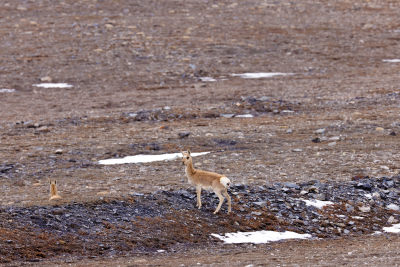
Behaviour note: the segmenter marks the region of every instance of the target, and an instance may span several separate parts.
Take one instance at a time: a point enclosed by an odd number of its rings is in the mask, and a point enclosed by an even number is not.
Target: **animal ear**
[[[57,184],[57,181],[55,179],[54,184]]]
[[[188,155],[192,154],[191,153],[190,149],[187,150]]]

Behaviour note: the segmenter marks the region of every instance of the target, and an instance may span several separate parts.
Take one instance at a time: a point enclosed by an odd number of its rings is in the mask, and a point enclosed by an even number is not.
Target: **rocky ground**
[[[0,187],[3,193],[0,199],[0,258],[3,264],[106,265],[110,262],[126,265],[249,265],[396,265],[399,259],[400,237],[394,234],[370,235],[399,221],[399,170],[398,137],[400,130],[398,64],[400,34],[399,3],[395,1],[186,1],[179,3],[172,1],[48,1],[3,1],[0,10],[0,134]],[[209,155],[193,158],[196,167],[226,174],[235,184],[230,191],[234,200],[234,214],[212,215],[217,199],[211,194],[203,194],[205,206],[200,212],[194,208],[194,190],[187,184],[181,162],[177,160],[138,164],[100,165],[99,160],[139,154],[173,153],[190,147],[193,152],[211,151]],[[209,234],[263,229],[309,233],[315,239],[260,245],[224,245]],[[291,74],[269,78],[247,79],[232,75],[246,72],[278,72]],[[62,201],[48,202],[48,181],[57,178]],[[304,200],[316,199],[335,203],[320,209],[306,205]],[[43,88],[34,85],[45,82],[72,84],[70,88]]]

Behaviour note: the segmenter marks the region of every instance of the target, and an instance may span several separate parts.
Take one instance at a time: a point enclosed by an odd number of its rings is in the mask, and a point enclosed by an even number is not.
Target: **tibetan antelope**
[[[50,196],[49,200],[54,200],[61,199],[61,197],[58,193],[57,188],[57,181],[55,180],[50,180]]]
[[[186,152],[181,152],[183,157],[182,161],[185,166],[185,172],[188,178],[189,183],[196,186],[197,200],[197,207],[200,209],[202,205],[201,202],[201,189],[212,189],[219,198],[219,203],[214,213],[215,214],[219,211],[222,205],[225,198],[227,199],[228,203],[228,213],[232,212],[231,211],[231,198],[228,193],[227,190],[231,182],[226,176],[212,172],[200,170],[194,168],[191,155],[189,150]]]

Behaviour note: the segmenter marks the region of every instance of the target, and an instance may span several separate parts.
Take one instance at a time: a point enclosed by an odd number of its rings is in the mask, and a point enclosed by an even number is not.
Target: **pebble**
[[[318,129],[314,132],[317,134],[324,134],[326,130],[325,128],[320,128],[322,129]]]
[[[334,146],[338,143],[334,142],[330,142],[329,144],[328,142],[328,146]]]
[[[384,130],[384,128],[380,127],[376,127],[375,130],[379,132],[383,132]]]
[[[55,154],[62,154],[63,152],[63,150],[61,149],[57,149],[55,152]]]

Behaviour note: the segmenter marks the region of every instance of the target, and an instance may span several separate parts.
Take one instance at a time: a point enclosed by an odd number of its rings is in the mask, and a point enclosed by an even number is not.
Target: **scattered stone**
[[[293,133],[293,130],[289,128],[289,129],[286,130],[286,133],[289,134]]]
[[[63,150],[61,149],[57,149],[55,152],[55,154],[62,154],[63,152]]]
[[[386,208],[391,210],[398,211],[400,210],[400,207],[397,205],[392,203],[392,204],[387,205]]]
[[[318,137],[315,138],[311,140],[311,141],[315,143],[320,143],[321,141],[322,140]]]
[[[383,132],[384,130],[384,128],[380,127],[376,127],[375,130],[379,132]]]
[[[327,140],[334,141],[340,141],[341,139],[341,137],[339,136],[335,136],[331,137]]]
[[[354,207],[351,205],[347,203],[346,203],[345,207],[347,212],[350,213],[352,213],[354,211]]]
[[[382,183],[382,185],[387,189],[395,187],[393,186],[395,185],[393,180],[389,179],[387,179],[385,178]]]
[[[284,186],[288,188],[299,190],[300,188],[300,186],[295,183],[288,182],[284,182],[283,185]]]
[[[390,224],[394,224],[398,222],[398,220],[393,217],[395,216],[390,216],[387,222]]]
[[[40,80],[42,82],[46,82],[50,83],[54,80],[49,76],[44,76],[46,77],[41,77]]]
[[[397,135],[396,132],[392,131],[390,133],[391,136],[396,136]]]
[[[41,126],[37,128],[37,132],[45,133],[50,132],[50,128],[46,126]]]
[[[317,134],[324,134],[326,130],[325,128],[320,128],[322,129],[318,129],[314,132]]]
[[[367,205],[362,205],[364,206],[360,206],[359,209],[360,211],[366,213],[366,212],[370,212],[371,211],[371,207]]]
[[[182,138],[187,138],[191,133],[187,131],[186,132],[182,132],[178,133],[179,138],[184,139]]]
[[[299,148],[295,148],[297,149],[294,149],[291,151],[296,152],[302,152],[303,150]]]
[[[328,142],[328,146],[334,146],[338,143],[334,142],[330,142],[329,144]]]
[[[354,187],[364,190],[369,191],[373,190],[372,189],[372,184],[368,181],[365,181],[363,182],[356,183],[358,184]]]
[[[382,165],[379,167],[384,170],[390,170],[390,168],[388,166]]]

